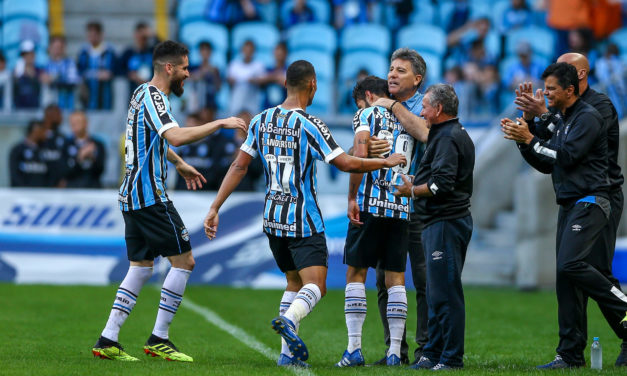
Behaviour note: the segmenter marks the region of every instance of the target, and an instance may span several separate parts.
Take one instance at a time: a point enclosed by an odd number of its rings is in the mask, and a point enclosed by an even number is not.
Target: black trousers
[[[603,229],[595,247],[601,249],[605,249],[605,252],[598,251],[591,254],[589,258],[591,264],[596,268],[619,290],[621,289],[620,282],[613,276],[612,269],[612,263],[614,256],[617,232],[619,223],[623,212],[624,198],[622,189],[618,188],[610,192],[610,199],[611,211],[607,226]],[[613,310],[602,303],[598,303],[599,308],[609,325],[615,333],[623,342],[627,341],[627,332],[620,323],[624,316],[620,311]],[[586,309],[588,300],[588,296],[584,294],[584,312],[583,327],[584,335],[587,339],[587,320]]]
[[[422,238],[425,252],[427,276],[428,322],[428,333],[429,339],[424,348],[424,355],[432,361],[444,364],[453,367],[463,367],[465,316],[465,305],[461,277],[463,267],[473,228],[472,217],[469,215],[462,218],[436,222],[425,227],[423,231]]]
[[[627,310],[627,299],[615,285],[617,281],[611,274],[611,260],[613,256],[613,245],[611,252],[608,242],[615,238],[615,230],[613,236],[609,234],[613,221],[619,222],[616,218],[608,217],[598,205],[587,203],[578,203],[568,206],[561,206],[559,210],[556,243],[557,268],[556,289],[558,304],[559,344],[556,351],[567,363],[575,365],[585,365],[584,350],[587,342],[586,305],[587,298],[590,297],[598,303],[607,319],[617,321],[612,327],[617,329],[620,338],[626,338],[624,331],[619,328],[618,324]]]
[[[425,259],[421,237],[424,224],[418,219],[417,215],[411,215],[409,227],[409,247],[408,251],[410,262],[413,282],[416,292],[417,314],[417,324],[415,337],[415,341],[418,346],[414,352],[415,358],[419,359],[421,355],[428,338],[427,319],[428,312],[427,308],[426,289],[426,272]],[[384,339],[387,347],[390,345],[390,336],[387,318],[387,302],[388,298],[387,289],[385,283],[385,274],[382,268],[376,267],[376,282],[378,293],[378,304],[380,316],[384,327]],[[406,333],[404,333],[401,345],[401,358],[408,358],[409,347],[406,340]]]

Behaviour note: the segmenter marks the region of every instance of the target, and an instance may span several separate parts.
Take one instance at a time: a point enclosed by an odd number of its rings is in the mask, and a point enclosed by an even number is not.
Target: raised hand
[[[228,117],[230,118],[223,119],[223,121],[222,128],[231,129],[239,129],[245,132],[249,131],[248,130],[248,124],[242,119],[238,117]]]

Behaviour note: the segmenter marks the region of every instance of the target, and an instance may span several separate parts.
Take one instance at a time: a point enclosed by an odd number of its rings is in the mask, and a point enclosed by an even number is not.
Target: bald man
[[[620,282],[612,275],[612,262],[615,251],[616,235],[623,208],[624,200],[622,190],[624,179],[617,161],[619,148],[619,125],[617,111],[607,96],[592,89],[588,86],[589,62],[585,56],[577,53],[567,53],[560,56],[556,62],[564,62],[573,65],[576,69],[579,82],[580,99],[594,107],[601,115],[603,119],[603,125],[607,134],[608,154],[608,174],[610,186],[609,197],[611,212],[609,219],[586,261],[596,268],[615,287],[611,291],[622,299],[627,299],[620,289]],[[515,102],[523,113],[523,117],[529,122],[530,127],[535,126],[534,133],[542,138],[549,138],[552,134],[551,129],[558,129],[562,119],[546,107],[541,88],[534,93],[530,83],[523,83],[516,92],[517,96]],[[616,334],[622,340],[621,351],[616,361],[615,366],[627,366],[627,325],[623,320],[626,314],[609,307],[603,302],[597,302],[601,311],[609,324]],[[586,311],[588,296],[583,293],[577,306],[582,311],[575,315],[580,321],[575,329],[576,336],[580,339],[575,347],[585,346],[587,335],[587,318]],[[570,348],[571,344],[560,335],[559,353],[561,349]],[[534,124],[534,117],[539,117],[540,122]]]

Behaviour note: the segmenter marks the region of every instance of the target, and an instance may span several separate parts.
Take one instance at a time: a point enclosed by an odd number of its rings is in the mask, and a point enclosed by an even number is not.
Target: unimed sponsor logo
[[[16,227],[25,228],[29,227],[46,228],[54,227],[67,228],[98,229],[109,229],[115,227],[118,219],[115,214],[118,214],[114,208],[106,205],[36,204],[14,204],[7,213],[0,218],[0,225],[4,227]]]

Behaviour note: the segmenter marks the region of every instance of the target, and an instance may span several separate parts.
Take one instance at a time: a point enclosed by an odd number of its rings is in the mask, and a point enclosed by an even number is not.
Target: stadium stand
[[[200,20],[185,23],[181,28],[179,34],[180,41],[187,45],[190,50],[190,64],[194,65],[200,63],[200,58],[198,46],[201,41],[209,41],[213,47],[212,62],[221,69],[226,68],[228,50],[229,46],[228,41],[228,31],[225,26]]]
[[[328,54],[329,56],[333,56],[337,47],[337,35],[335,30],[330,25],[322,23],[302,23],[294,26],[288,30],[287,44],[290,51],[297,51],[301,49],[307,49],[316,50]]]

